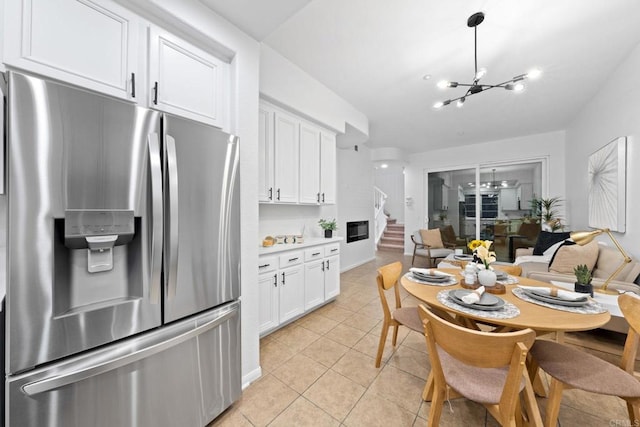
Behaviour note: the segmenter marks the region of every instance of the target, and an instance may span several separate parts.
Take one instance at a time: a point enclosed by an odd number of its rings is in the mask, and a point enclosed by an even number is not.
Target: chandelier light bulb
[[[442,80],[437,83],[437,87],[441,89],[445,89],[445,88],[449,87],[449,81],[443,80]]]
[[[486,68],[480,68],[477,72],[474,79],[479,80],[486,75],[487,71]]]
[[[466,99],[467,98],[463,97],[459,99],[456,104],[457,107],[460,108],[463,106]]]
[[[524,91],[525,87],[525,86],[522,82],[518,82],[513,86],[513,90],[516,92],[520,92]]]
[[[540,69],[536,68],[534,68],[527,73],[527,77],[533,79],[535,79],[541,76],[542,72]]]
[[[433,106],[433,108],[438,109],[442,108],[444,105],[445,104],[441,101],[436,102]]]

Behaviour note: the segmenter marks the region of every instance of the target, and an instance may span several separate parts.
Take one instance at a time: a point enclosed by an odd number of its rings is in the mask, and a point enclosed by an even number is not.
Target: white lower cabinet
[[[259,330],[261,336],[276,329],[280,326],[316,308],[340,294],[339,242],[334,244],[317,245],[303,251],[297,250],[282,252],[276,255],[264,255],[259,258]]]

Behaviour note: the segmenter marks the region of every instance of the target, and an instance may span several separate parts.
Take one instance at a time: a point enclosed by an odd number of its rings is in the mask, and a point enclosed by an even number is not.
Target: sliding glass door
[[[427,213],[426,218],[428,228],[443,228],[452,226],[456,236],[469,240],[477,238],[493,241],[495,250],[499,261],[513,261],[514,249],[534,244],[540,229],[540,218],[536,217],[535,201],[541,197],[543,170],[545,166],[545,159],[536,159],[517,163],[480,165],[474,168],[454,169],[427,173]]]

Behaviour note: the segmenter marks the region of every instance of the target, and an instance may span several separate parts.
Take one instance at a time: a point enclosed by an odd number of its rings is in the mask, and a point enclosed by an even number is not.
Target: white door
[[[302,264],[297,266],[288,268],[280,271],[278,285],[280,289],[279,314],[280,323],[285,322],[303,313],[304,311],[304,269]]]
[[[274,201],[277,203],[298,203],[299,165],[299,121],[287,114],[280,112],[275,112],[275,129],[274,138],[275,152],[274,173],[275,177],[274,182]]]
[[[272,202],[274,198],[274,144],[273,111],[265,108],[261,105],[259,109],[259,129],[258,150],[259,158],[258,162],[259,170],[259,187],[258,196],[260,202]]]
[[[124,99],[136,99],[136,89],[133,83],[138,69],[138,58],[141,54],[138,49],[138,18],[125,8],[109,0],[94,1],[90,0],[4,0],[4,63],[16,67]]]
[[[305,290],[304,294],[305,306],[305,310],[311,309],[323,303],[325,299],[324,269],[324,260],[318,260],[305,264]]]
[[[301,122],[300,127],[300,180],[300,192],[299,203],[315,204],[320,203],[320,129]]]
[[[156,109],[213,125],[229,132],[229,64],[169,33],[152,26],[150,30],[149,65],[150,105]]]
[[[335,135],[323,132],[321,134],[320,152],[321,156],[320,163],[321,167],[320,176],[320,186],[321,198],[320,202],[326,204],[336,204],[336,176],[337,172],[336,159],[336,140]]]
[[[335,297],[339,295],[340,291],[340,265],[339,256],[333,256],[325,259],[324,264],[325,262],[325,301]]]
[[[259,275],[258,281],[259,303],[258,313],[259,311],[259,333],[261,334],[278,326],[279,312],[279,302],[278,275],[276,271],[275,272]]]

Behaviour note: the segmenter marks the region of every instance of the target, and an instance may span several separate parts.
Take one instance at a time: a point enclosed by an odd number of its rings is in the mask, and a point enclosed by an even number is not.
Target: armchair
[[[441,228],[440,229],[443,245],[446,247],[454,248],[461,247],[466,251],[468,240],[466,237],[457,237],[455,231],[452,225],[448,225]]]
[[[437,259],[441,259],[445,258],[449,255],[454,253],[454,246],[448,243],[446,245],[443,241],[440,229],[434,229],[430,230],[418,230],[413,232],[411,239],[414,244],[414,247],[412,259],[412,267],[414,264],[416,256],[426,257],[428,261],[429,267],[434,267]],[[423,241],[423,234],[427,237]]]

